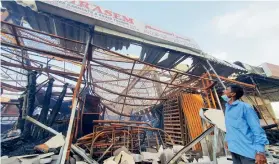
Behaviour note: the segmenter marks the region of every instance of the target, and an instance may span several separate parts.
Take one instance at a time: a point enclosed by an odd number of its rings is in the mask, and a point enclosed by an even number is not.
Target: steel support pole
[[[207,59],[206,61],[207,63],[216,76],[219,81],[224,89],[226,89],[226,87],[222,80],[221,80],[219,76],[211,64]]]
[[[214,85],[213,89],[215,96],[217,100],[219,106],[222,111],[223,111],[223,112],[225,116],[225,111],[222,106],[217,92],[215,87]],[[227,149],[225,147],[225,143],[224,145],[225,139],[225,134],[222,132],[220,133],[223,140],[223,145],[226,157],[228,154]],[[214,80],[213,79],[208,69],[203,65],[202,65],[203,67],[206,71],[208,75],[210,80]],[[217,77],[219,76],[217,75],[216,75]]]
[[[88,38],[86,46],[85,51],[82,62],[82,65],[79,76],[74,92],[72,102],[72,106],[70,119],[69,124],[65,141],[65,143],[62,155],[61,163],[63,163],[64,164],[66,159],[68,150],[70,143],[69,144],[70,140],[73,126],[76,110],[77,105],[78,101],[78,97],[80,88],[82,82],[82,78],[86,68],[84,67],[86,67],[89,47],[91,43],[91,41],[93,37],[93,32],[91,31],[89,38]]]
[[[31,122],[44,129],[53,134],[57,135],[60,133],[50,127],[47,126],[38,121],[27,115],[25,118],[27,120]]]
[[[215,96],[217,100],[219,106],[222,111],[224,112],[223,108],[222,107],[221,103],[219,99],[219,97],[216,90],[215,86],[214,85],[213,89]],[[212,76],[210,74],[209,70],[203,65],[202,65],[205,70],[206,71],[208,75],[210,80],[212,80]]]
[[[213,160],[214,164],[218,164],[217,158],[217,154],[218,142],[219,129],[215,126],[214,128],[214,132],[213,147]]]
[[[209,128],[196,138],[192,141],[189,143],[176,154],[174,155],[170,161],[168,161],[167,160],[168,164],[174,164],[182,155],[183,154],[189,150],[195,145],[203,139],[208,135],[213,132],[215,127],[213,126]]]

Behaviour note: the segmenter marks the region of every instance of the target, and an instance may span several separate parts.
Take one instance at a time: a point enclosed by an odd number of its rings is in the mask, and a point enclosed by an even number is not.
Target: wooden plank
[[[181,128],[171,128],[165,127],[167,128],[163,128],[166,130],[168,129],[171,130],[179,130],[180,132]]]
[[[174,124],[164,124],[164,126],[168,126],[175,127],[173,126],[180,127],[180,125]]]
[[[179,112],[175,112],[177,113],[167,113],[163,115],[166,116],[170,116],[171,114],[171,116],[175,115],[179,115]]]
[[[183,133],[179,132],[169,131],[165,131],[166,133],[171,134],[177,134],[181,135]]]
[[[180,123],[180,120],[166,120],[163,122],[168,123]]]

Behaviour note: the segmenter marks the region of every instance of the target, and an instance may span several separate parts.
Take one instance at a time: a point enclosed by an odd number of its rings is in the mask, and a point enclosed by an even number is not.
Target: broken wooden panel
[[[93,120],[99,120],[101,112],[100,103],[100,97],[90,95],[86,95],[84,108],[82,114],[82,130],[84,135],[88,134],[93,132]]]
[[[172,96],[174,97],[170,97],[165,101],[163,109],[164,109],[164,128],[165,132],[169,134],[173,140],[175,144],[181,145],[185,145],[186,143],[187,137],[185,125],[183,121],[183,114],[181,113],[180,106],[178,99],[178,96]],[[165,142],[169,145],[171,145],[170,141],[166,138],[164,139],[166,140]]]
[[[203,133],[202,122],[199,115],[199,111],[204,105],[202,96],[199,94],[189,94],[183,93],[180,95],[181,105],[181,109],[183,112],[186,120],[185,124],[187,125],[188,131],[188,136],[189,136],[191,140],[195,139],[196,137]],[[199,143],[196,145],[195,145],[194,149],[199,150],[201,150],[201,144]]]
[[[85,109],[84,112],[96,113],[100,113],[100,109],[99,107],[100,101],[100,97],[90,95],[86,95],[85,105]]]

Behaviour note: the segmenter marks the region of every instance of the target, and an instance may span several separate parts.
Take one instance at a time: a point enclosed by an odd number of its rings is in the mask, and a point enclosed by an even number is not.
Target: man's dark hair
[[[243,88],[238,85],[230,85],[229,87],[231,88],[231,92],[236,93],[235,97],[237,100],[241,98],[242,97],[244,93]]]

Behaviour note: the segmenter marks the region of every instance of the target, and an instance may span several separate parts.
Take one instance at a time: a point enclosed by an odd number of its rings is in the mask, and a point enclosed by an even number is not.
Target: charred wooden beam
[[[28,72],[28,83],[27,98],[26,115],[31,116],[32,116],[34,109],[35,98],[36,86],[36,78],[37,72],[33,71],[29,71],[31,72]],[[25,139],[29,138],[31,134],[30,132],[32,123],[25,121],[23,133],[22,134]]]
[[[25,98],[21,97],[17,100],[19,100],[19,115],[18,120],[16,124],[17,129],[20,129],[22,132],[24,128],[24,119],[22,119],[22,111],[24,100],[24,99]]]
[[[45,124],[47,120],[47,116],[49,111],[49,107],[52,93],[52,89],[54,81],[55,80],[51,78],[48,83],[48,85],[47,89],[45,93],[43,105],[41,112],[39,116],[38,121],[44,124]],[[39,128],[35,128],[34,131],[33,136],[34,138],[38,138],[42,137],[42,132]]]
[[[48,126],[52,126],[58,113],[60,109],[64,98],[67,90],[68,84],[67,82],[63,87],[63,89],[56,102],[56,103],[53,108],[50,114],[50,116],[48,120],[47,119],[47,124]]]

